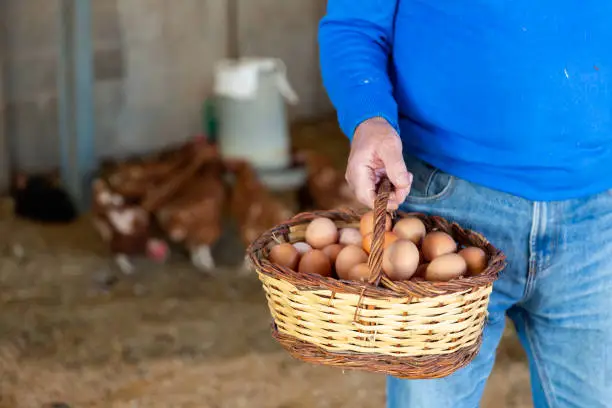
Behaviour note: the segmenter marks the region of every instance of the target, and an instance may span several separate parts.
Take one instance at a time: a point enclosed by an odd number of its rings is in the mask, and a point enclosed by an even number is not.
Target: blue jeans
[[[415,175],[413,189],[402,210],[437,214],[480,232],[507,255],[508,265],[494,286],[481,350],[473,362],[446,378],[433,380],[405,380],[389,377],[387,384],[387,408],[478,408],[486,381],[493,367],[497,347],[503,333],[506,315],[512,320],[528,356],[535,408],[577,407],[582,408],[612,407],[612,191],[585,198],[556,202],[535,202],[472,184],[444,173],[412,158],[407,158],[407,167]]]

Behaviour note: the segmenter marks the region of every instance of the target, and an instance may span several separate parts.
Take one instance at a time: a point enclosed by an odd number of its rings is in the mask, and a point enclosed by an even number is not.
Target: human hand
[[[384,118],[371,118],[361,123],[357,128],[353,137],[346,172],[346,180],[360,202],[368,207],[373,208],[376,195],[376,187],[385,174],[394,187],[394,191],[389,195],[388,210],[396,210],[407,196],[410,190],[413,176],[407,170],[402,154],[402,145],[400,137],[391,125]]]

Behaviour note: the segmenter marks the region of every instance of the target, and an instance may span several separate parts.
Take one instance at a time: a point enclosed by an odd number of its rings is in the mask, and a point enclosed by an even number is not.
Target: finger
[[[387,176],[396,189],[398,191],[409,189],[412,181],[410,173],[408,172],[403,158],[401,140],[397,137],[386,139],[380,146],[380,158],[384,165]]]
[[[399,200],[396,198],[396,194],[395,192],[391,192],[388,199],[387,208],[390,211],[394,211],[398,209],[400,204]]]
[[[389,198],[389,207],[395,207],[389,209],[395,209],[399,207],[406,199],[410,191],[410,187],[406,188],[396,188],[391,194]],[[408,173],[410,182],[411,186],[413,177],[411,173]]]
[[[387,176],[394,187],[394,193],[390,196],[388,208],[395,209],[404,202],[409,192],[412,181],[412,174],[408,172],[403,157],[402,152],[401,141],[397,138],[383,144],[381,148],[380,158],[384,165]]]
[[[401,189],[392,192],[389,197],[388,204],[388,209],[394,211],[392,210],[397,210],[405,201],[409,193],[410,189]]]
[[[358,201],[369,208],[373,208],[375,197],[375,181],[371,170],[366,164],[352,163],[347,170],[346,178],[349,185],[353,191]]]

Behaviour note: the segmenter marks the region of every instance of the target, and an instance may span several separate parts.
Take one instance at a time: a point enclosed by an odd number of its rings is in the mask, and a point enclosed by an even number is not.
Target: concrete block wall
[[[5,96],[7,104],[7,132],[14,142],[10,153],[16,165],[24,171],[41,171],[56,167],[59,163],[57,69],[59,45],[58,15],[59,0],[4,0],[4,17],[6,24],[6,51]],[[123,78],[122,44],[118,21],[117,3],[113,0],[92,2],[94,18],[93,32],[95,75],[95,99],[98,141],[103,142],[114,135],[115,127],[111,122],[116,121],[118,97],[121,93]]]
[[[326,1],[320,0],[297,1],[285,0],[238,0],[238,10],[238,53],[244,56],[267,56],[281,58],[287,66],[289,79],[300,98],[300,104],[290,108],[291,118],[306,118],[327,113],[333,110],[322,86],[319,70],[317,40],[317,31],[318,21],[324,14]]]
[[[152,149],[187,138],[201,131],[201,105],[212,86],[214,62],[226,55],[226,32],[224,23],[227,19],[225,2],[220,0],[118,0],[120,28],[123,35],[123,55],[125,67],[123,90],[123,108],[120,112],[116,139],[112,145],[112,152]]]
[[[228,54],[227,0],[92,0],[95,83],[96,141],[100,155],[119,157],[152,150],[187,138],[201,130],[201,103],[210,92],[213,76],[214,63]],[[7,31],[6,50],[5,92],[7,132],[16,140],[10,153],[19,168],[28,171],[45,170],[57,166],[59,157],[56,77],[59,45],[57,25],[58,0],[2,0]],[[325,0],[294,1],[280,0],[237,0],[238,55],[280,57],[287,62],[290,79],[301,98],[301,104],[290,111],[292,119],[315,116],[333,111],[321,86],[318,70],[316,42],[316,25],[324,9]]]

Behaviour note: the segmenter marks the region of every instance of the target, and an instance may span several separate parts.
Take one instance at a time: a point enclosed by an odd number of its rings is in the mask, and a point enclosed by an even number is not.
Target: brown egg
[[[298,269],[300,273],[307,273],[316,274],[328,277],[332,275],[332,269],[331,264],[327,255],[323,251],[315,249],[303,255],[299,263]]]
[[[370,251],[373,237],[373,234],[371,233],[364,236],[363,237],[362,243],[362,247],[369,255]]]
[[[311,246],[316,249],[321,249],[326,246],[337,243],[338,237],[338,229],[333,221],[324,217],[319,217],[311,221],[305,232],[305,241]]]
[[[383,249],[387,248],[396,241],[399,239],[394,233],[390,231],[385,233],[383,245]],[[368,234],[363,238],[362,247],[367,253],[370,253],[372,244],[373,234]]]
[[[300,258],[300,254],[294,246],[289,243],[282,243],[275,246],[270,250],[269,258],[272,263],[286,267],[295,271]]]
[[[423,240],[421,248],[425,260],[430,261],[442,255],[456,252],[457,248],[457,245],[453,238],[448,234],[440,231],[434,231],[427,234]]]
[[[481,248],[475,247],[468,247],[461,250],[458,254],[463,257],[466,262],[468,275],[473,276],[477,275],[483,272],[487,265],[487,257],[485,252]]]
[[[388,247],[383,253],[382,264],[382,271],[388,276],[392,275],[393,273],[393,265],[390,258],[391,252]]]
[[[322,250],[328,257],[333,266],[335,264],[337,257],[339,253],[344,247],[343,245],[337,244],[332,244],[322,249]]]
[[[406,240],[398,240],[388,247],[383,255],[383,270],[388,277],[392,280],[407,280],[415,274],[419,264],[419,252],[417,247],[412,241]]]
[[[405,240],[409,240],[416,244],[416,245],[420,245],[422,241],[426,234],[426,229],[424,224],[419,218],[415,217],[408,217],[399,220],[394,226],[393,231],[399,238]]]
[[[427,267],[424,278],[430,281],[448,281],[459,277],[466,273],[467,267],[466,261],[459,254],[453,253],[442,255],[434,259]]]
[[[358,264],[362,263],[366,263],[368,259],[366,252],[361,248],[354,245],[350,245],[343,248],[338,255],[335,264],[336,272],[341,279],[349,280],[349,272],[351,268]]]
[[[293,244],[293,247],[298,251],[300,255],[302,255],[306,253],[311,251],[313,248],[308,244],[304,242],[297,242]]]
[[[413,276],[416,277],[424,278],[426,270],[429,264],[427,263],[423,263],[418,266],[417,270]]]
[[[360,222],[360,232],[362,236],[372,233],[374,228],[374,211],[369,211],[362,216]],[[392,221],[390,216],[386,213],[386,231],[390,231],[392,226]]]
[[[338,242],[343,245],[361,245],[362,240],[362,236],[358,229],[354,228],[344,228],[339,230],[339,237]]]
[[[347,280],[350,280],[362,282],[367,282],[370,277],[370,270],[367,263],[359,263],[361,264],[354,265],[349,271]]]

